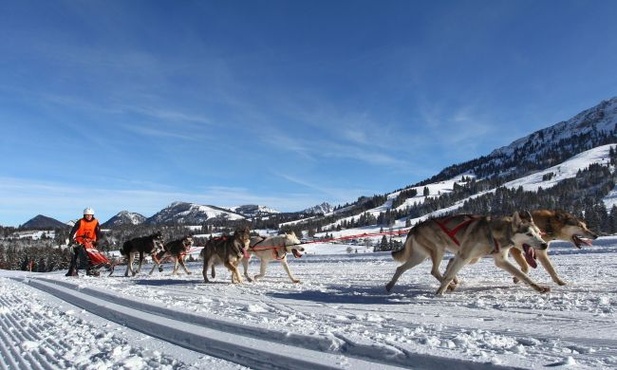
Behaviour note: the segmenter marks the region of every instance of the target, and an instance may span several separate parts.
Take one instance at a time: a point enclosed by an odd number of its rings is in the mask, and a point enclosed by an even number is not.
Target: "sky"
[[[19,226],[39,214],[65,221],[77,219],[86,206],[96,209],[96,216],[104,222],[124,209],[149,217],[176,201],[227,207],[254,203],[285,211],[297,211],[325,202],[337,205],[355,201],[359,197],[390,192],[429,178],[446,167],[482,156],[519,138],[569,118],[617,94],[617,21],[617,1],[437,1],[196,1],[94,1],[0,1],[0,156],[0,226]]]

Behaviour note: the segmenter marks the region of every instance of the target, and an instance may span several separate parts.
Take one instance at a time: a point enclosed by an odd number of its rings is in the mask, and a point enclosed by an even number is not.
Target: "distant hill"
[[[102,228],[110,228],[122,226],[127,225],[139,225],[144,223],[147,218],[139,213],[131,212],[125,210],[120,212],[116,215],[101,225]]]
[[[39,230],[56,229],[68,229],[70,226],[67,224],[59,221],[53,218],[42,215],[38,215],[21,225],[19,229],[35,229]]]

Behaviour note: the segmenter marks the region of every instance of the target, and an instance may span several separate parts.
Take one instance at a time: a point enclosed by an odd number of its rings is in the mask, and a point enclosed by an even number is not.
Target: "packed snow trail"
[[[451,360],[424,355],[406,355],[390,353],[382,358],[377,348],[370,345],[351,344],[339,354],[327,352],[332,340],[298,335],[294,339],[285,333],[212,319],[120,297],[88,288],[81,288],[76,284],[41,278],[29,279],[28,284],[84,309],[105,319],[183,347],[240,364],[255,369],[369,369],[378,368],[386,370],[392,368],[433,368],[437,366],[453,366],[459,369],[466,369],[470,364],[473,369],[500,367],[488,364],[471,364],[455,359]],[[295,344],[303,343],[307,348],[285,345],[286,340]],[[368,357],[363,359],[357,357]]]

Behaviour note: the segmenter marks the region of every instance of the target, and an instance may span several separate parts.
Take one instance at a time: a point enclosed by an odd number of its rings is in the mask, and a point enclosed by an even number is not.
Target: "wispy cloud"
[[[212,125],[213,123],[211,120],[201,115],[192,114],[184,112],[178,110],[147,107],[131,106],[126,106],[122,109],[129,113],[135,113],[150,117],[162,122],[182,124],[189,124],[193,125],[197,124],[202,125]]]
[[[274,172],[275,175],[294,184],[299,185],[304,188],[313,190],[317,192],[317,197],[314,195],[310,196],[316,200],[310,203],[314,205],[320,203],[317,199],[322,199],[321,202],[327,200],[331,202],[338,203],[348,201],[356,196],[366,194],[367,189],[343,187],[325,186],[314,181],[310,181],[300,177],[280,172]],[[297,192],[296,195],[303,193],[301,192]],[[318,198],[320,194],[321,198]]]

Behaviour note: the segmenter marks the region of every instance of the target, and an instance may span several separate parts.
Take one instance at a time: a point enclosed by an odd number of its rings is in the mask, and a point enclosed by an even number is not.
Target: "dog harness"
[[[287,253],[285,250],[285,244],[279,246],[275,245],[271,246],[257,246],[261,243],[267,239],[267,238],[262,237],[262,239],[253,246],[249,248],[250,250],[255,251],[259,251],[272,250],[273,257],[277,260],[281,260],[285,258]],[[277,251],[279,247],[280,249],[281,247],[283,248],[283,255],[280,257]]]
[[[463,229],[468,226],[473,222],[479,219],[479,216],[468,215],[464,215],[466,219],[461,222],[452,229],[448,229],[446,223],[450,220],[457,216],[452,216],[448,217],[443,220],[435,219],[434,221],[449,238],[460,248],[460,241],[456,238],[456,234]],[[499,253],[500,247],[498,241],[493,237],[492,237],[494,245],[490,254]]]
[[[243,257],[248,259],[249,257],[248,251],[234,238],[233,243],[235,247],[239,248],[239,249],[242,253]],[[219,237],[209,239],[212,240],[225,242],[228,238],[227,236],[221,236]]]

